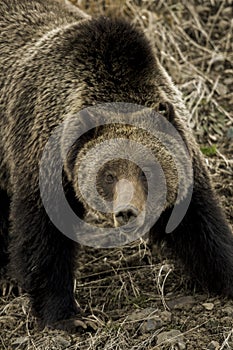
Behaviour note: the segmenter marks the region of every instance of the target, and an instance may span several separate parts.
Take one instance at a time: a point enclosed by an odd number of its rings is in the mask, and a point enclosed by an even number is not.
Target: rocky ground
[[[97,316],[100,325],[95,333],[85,332],[75,335],[47,329],[42,331],[38,329],[36,322],[30,314],[30,308],[26,294],[19,297],[11,295],[0,298],[0,349],[47,350],[57,349],[82,350],[160,350],[203,349],[214,350],[233,349],[233,301],[210,295],[193,284],[178,261],[174,260],[170,253],[165,248],[159,251],[155,246],[152,253],[142,241],[124,249],[98,250],[83,248],[77,272],[77,295],[82,307],[86,307],[93,312],[93,322]],[[190,114],[189,121],[207,161],[215,186],[230,223],[233,224],[233,167],[233,113],[233,2],[228,0],[190,1],[162,0],[158,1],[144,0],[112,1],[76,0],[72,2],[91,14],[112,14],[123,15],[142,28],[156,48],[161,61],[167,69],[182,92]]]

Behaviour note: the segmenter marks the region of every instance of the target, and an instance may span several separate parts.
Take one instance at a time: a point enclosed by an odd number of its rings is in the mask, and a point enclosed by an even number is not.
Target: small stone
[[[162,324],[162,320],[158,317],[156,318],[146,319],[148,320],[144,321],[141,327],[141,332],[144,333],[148,333],[153,332],[158,329],[161,328]]]
[[[224,79],[224,84],[227,85],[231,85],[232,87],[233,83],[233,78],[229,77]]]
[[[186,344],[183,342],[179,341],[177,344],[178,350],[182,350],[186,349]]]
[[[186,349],[186,346],[183,339],[183,334],[178,330],[171,330],[167,332],[160,332],[162,333],[158,334],[157,341],[157,345],[161,345],[164,343],[168,343],[172,346],[175,347],[175,345],[177,349],[182,350]]]
[[[212,341],[207,345],[207,349],[210,350],[218,350],[220,348],[220,344],[216,341]]]
[[[147,318],[143,323],[141,329],[142,333],[154,332],[156,330],[162,327],[162,326],[171,322],[171,313],[167,311],[165,311],[157,313],[157,315],[152,315]]]
[[[167,311],[161,311],[157,309],[150,307],[134,312],[128,317],[128,321],[134,321],[142,322],[141,331],[143,333],[153,332],[158,329],[162,327],[162,326],[171,322],[171,313]]]
[[[205,309],[209,311],[213,310],[214,306],[214,304],[212,303],[203,303],[202,305]]]
[[[218,84],[216,89],[219,95],[223,95],[227,94],[228,90],[228,88],[223,84],[220,83]]]
[[[232,7],[233,6],[231,6],[224,8],[222,11],[222,16],[230,16],[231,19],[233,14]]]

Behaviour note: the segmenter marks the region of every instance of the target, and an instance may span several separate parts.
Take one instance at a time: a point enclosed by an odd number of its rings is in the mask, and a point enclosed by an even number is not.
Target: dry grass
[[[223,299],[208,299],[208,295],[203,295],[190,289],[189,281],[178,264],[170,259],[152,257],[144,242],[122,250],[104,251],[85,250],[79,262],[77,292],[79,301],[91,310],[95,307],[108,315],[105,325],[94,334],[88,333],[73,336],[66,333],[46,329],[42,332],[38,330],[35,321],[31,316],[27,296],[16,298],[11,296],[0,299],[0,349],[50,350],[54,349],[85,350],[135,350],[182,349],[181,345],[166,341],[157,346],[157,335],[163,331],[177,329],[181,331],[187,349],[205,349],[212,340],[217,341],[221,350],[233,348],[233,315],[222,312],[228,307],[233,308],[233,303]],[[124,16],[143,29],[156,49],[161,61],[183,93],[185,101],[190,112],[189,122],[200,144],[205,147],[204,152],[217,189],[229,220],[233,223],[232,153],[233,149],[233,89],[233,27],[232,0],[210,0],[205,2],[198,0],[184,1],[162,0],[156,1],[148,0],[106,1],[83,0],[71,1],[93,15],[102,14]],[[171,313],[171,319],[151,331],[146,331],[144,326],[150,317],[146,315],[138,319],[134,312],[152,307],[156,316],[160,317],[163,311],[169,309]],[[168,300],[193,293],[195,302],[190,308],[185,304],[181,309],[169,307]],[[214,310],[206,311],[201,304],[208,301],[214,304]]]

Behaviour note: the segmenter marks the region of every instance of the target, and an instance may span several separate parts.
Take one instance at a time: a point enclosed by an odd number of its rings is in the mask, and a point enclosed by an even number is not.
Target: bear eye
[[[105,182],[109,184],[112,184],[115,180],[115,178],[113,174],[112,173],[108,173],[106,174],[105,175]]]

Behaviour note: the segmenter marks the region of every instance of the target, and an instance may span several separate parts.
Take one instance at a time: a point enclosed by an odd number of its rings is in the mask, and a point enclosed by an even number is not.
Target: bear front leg
[[[50,221],[44,209],[40,204],[40,198],[35,194],[26,194],[17,193],[13,196],[11,208],[11,220],[12,226],[11,230],[12,240],[10,248],[11,267],[14,275],[17,279],[24,290],[29,293],[34,313],[39,319],[42,326],[46,325],[66,329],[68,324],[68,329],[75,325],[81,325],[75,321],[81,319],[80,310],[74,296],[74,268],[76,248],[76,244],[58,231]],[[70,319],[74,320],[73,324]]]
[[[9,215],[10,199],[6,191],[0,188],[0,295],[5,296],[9,294],[13,291],[15,294],[19,294],[15,281],[11,280],[8,274],[9,253],[8,249],[9,243]]]
[[[9,237],[8,233],[9,227],[9,212],[10,200],[8,196],[6,191],[0,188],[0,277],[1,277],[3,273],[3,269],[4,271],[8,262],[8,245]]]
[[[217,198],[212,187],[207,170],[202,159],[201,155],[197,154],[194,159],[194,187],[191,202],[185,216],[182,221],[172,233],[164,233],[171,210],[166,210],[152,230],[151,235],[151,240],[154,241],[157,235],[159,240],[164,240],[167,244],[182,261],[184,264],[200,284],[208,288],[210,292],[220,293],[233,298],[233,235]]]

